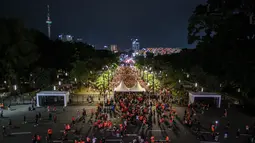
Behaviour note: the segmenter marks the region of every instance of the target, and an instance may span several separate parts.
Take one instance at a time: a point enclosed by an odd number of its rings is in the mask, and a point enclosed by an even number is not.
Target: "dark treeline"
[[[208,0],[206,4],[197,6],[189,20],[188,32],[188,40],[190,44],[196,43],[197,45],[196,49],[190,50],[185,48],[181,53],[168,56],[158,56],[154,57],[154,67],[159,70],[168,70],[171,66],[178,72],[190,74],[190,80],[197,82],[202,86],[209,88],[211,90],[224,92],[241,97],[252,99],[255,97],[255,86],[254,82],[255,78],[255,55],[254,57],[255,49],[255,16],[253,15],[255,12],[255,1],[247,0]],[[147,56],[145,63],[149,61],[150,56]]]
[[[86,71],[84,72],[89,73],[88,71],[95,73],[100,70],[101,70],[103,66],[118,61],[117,56],[113,54],[109,51],[103,50],[96,50],[91,46],[87,44],[83,43],[68,42],[64,42],[57,40],[54,41],[49,39],[46,35],[34,29],[29,29],[25,28],[22,22],[18,19],[14,19],[0,18],[0,78],[2,82],[6,81],[6,85],[11,91],[13,85],[20,85],[24,82],[27,82],[35,88],[42,88],[48,86],[56,81],[56,76],[58,71],[62,71],[66,72],[71,73],[71,76],[76,77],[75,73]],[[77,76],[77,81],[81,81],[78,75]],[[81,70],[83,71],[76,71]]]

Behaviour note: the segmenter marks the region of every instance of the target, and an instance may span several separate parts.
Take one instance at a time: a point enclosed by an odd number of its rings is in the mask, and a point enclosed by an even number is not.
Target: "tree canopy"
[[[23,24],[19,19],[5,18],[0,18],[0,77],[1,81],[7,81],[9,88],[16,84],[18,85],[26,81],[35,82],[35,86],[39,88],[42,86],[48,85],[51,83],[56,82],[56,72],[60,70],[70,73],[72,78],[75,77],[80,81],[90,78],[88,73],[92,73],[96,74],[104,65],[109,65],[118,61],[117,55],[109,51],[105,50],[97,50],[93,47],[88,44],[84,43],[76,42],[63,42],[59,40],[51,40],[46,36],[38,30],[25,28]],[[34,77],[30,78],[32,74]]]
[[[155,70],[161,70],[166,73],[185,73],[190,75],[190,80],[198,83],[214,91],[219,91],[220,89],[231,94],[239,94],[249,98],[254,98],[255,88],[253,82],[255,79],[255,59],[253,55],[255,51],[254,47],[255,45],[255,1],[247,0],[209,0],[204,4],[198,5],[189,19],[188,32],[188,42],[191,44],[196,44],[196,49],[183,49],[181,53],[177,54],[151,57],[146,57],[145,59],[142,57],[137,58],[140,67],[143,67],[147,64]],[[240,87],[241,93],[236,93]],[[182,78],[184,77],[177,77],[175,81]]]

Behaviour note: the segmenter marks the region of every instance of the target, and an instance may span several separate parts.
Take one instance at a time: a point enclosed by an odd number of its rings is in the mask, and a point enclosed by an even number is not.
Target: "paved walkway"
[[[240,112],[239,111],[236,107],[232,106],[234,107],[229,108],[228,111],[228,117],[226,118],[223,117],[224,109],[225,108],[215,108],[211,107],[208,111],[205,111],[203,115],[199,113],[196,114],[196,118],[200,120],[202,126],[205,133],[206,134],[210,134],[210,124],[213,122],[218,121],[219,123],[218,127],[215,131],[220,132],[220,139],[221,143],[239,143],[248,142],[249,136],[245,134],[245,125],[249,125],[251,128],[253,123],[253,118],[246,115]],[[224,129],[228,121],[230,121],[229,137],[228,139],[224,139],[224,134],[226,130]],[[175,107],[176,110],[178,114],[181,118],[181,120],[184,115],[185,107]],[[241,134],[244,134],[238,139],[235,138],[235,137],[237,129],[238,128],[242,129],[241,130]]]

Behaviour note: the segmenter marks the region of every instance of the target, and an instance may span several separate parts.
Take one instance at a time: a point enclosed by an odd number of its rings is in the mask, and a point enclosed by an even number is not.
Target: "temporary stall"
[[[43,100],[39,97],[62,97],[64,98],[63,103],[64,101],[64,106],[67,106],[69,99],[69,97],[70,93],[66,91],[40,91],[42,92],[38,92],[36,95],[37,103],[37,107],[40,107],[42,102],[41,100]]]
[[[216,103],[218,108],[220,108],[221,104],[221,95],[220,95],[216,93],[202,92],[189,92],[189,102],[190,104],[194,103],[196,97],[197,98],[212,98],[216,99]]]
[[[129,88],[127,88],[127,87],[122,80],[119,85],[113,90],[116,92],[129,92]]]
[[[131,92],[145,92],[146,90],[141,86],[139,82],[137,82],[133,87],[128,90]]]

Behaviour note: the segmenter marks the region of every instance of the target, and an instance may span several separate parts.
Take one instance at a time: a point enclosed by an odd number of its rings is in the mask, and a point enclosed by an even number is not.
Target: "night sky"
[[[11,17],[16,17],[22,19],[27,27],[37,29],[46,34],[47,32],[46,20],[47,14],[47,4],[49,4],[51,8],[52,32],[52,37],[55,38],[61,33],[70,34],[76,37],[82,38],[86,42],[94,45],[98,48],[102,48],[104,45],[117,44],[122,49],[126,49],[131,47],[131,38],[137,38],[140,40],[142,48],[147,47],[177,47],[190,48],[195,47],[187,44],[187,33],[188,19],[197,5],[206,1],[204,0],[1,0],[0,9],[0,17],[6,16]]]

